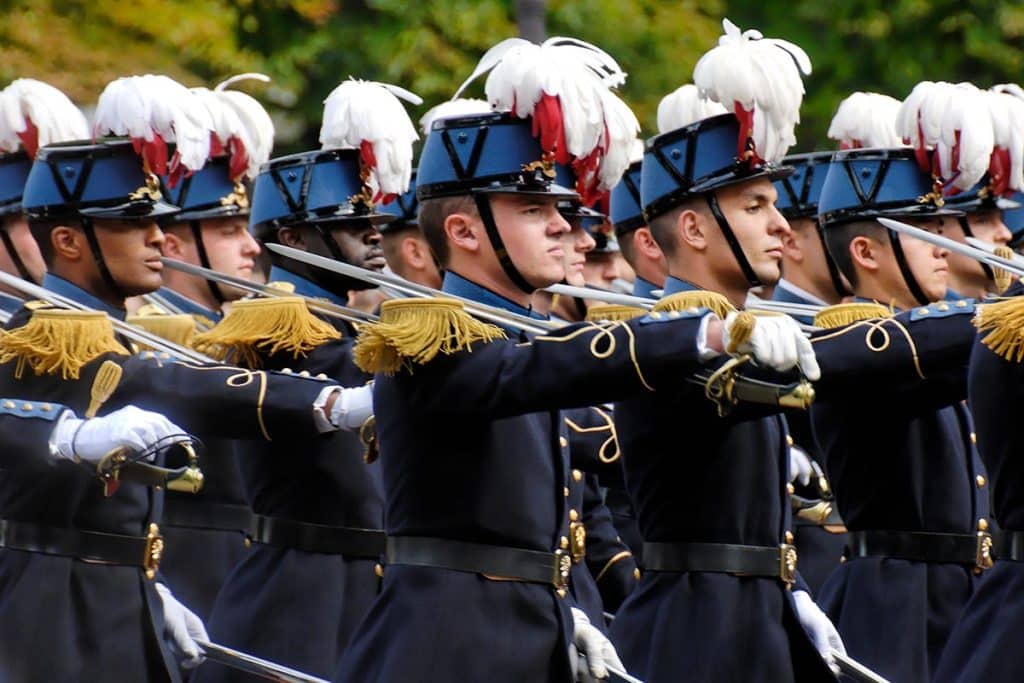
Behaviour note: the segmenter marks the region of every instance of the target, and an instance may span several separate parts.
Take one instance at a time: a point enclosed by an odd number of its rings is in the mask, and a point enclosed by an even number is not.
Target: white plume
[[[1002,155],[1001,161],[1009,158],[1009,168],[999,168],[999,172],[1007,177],[998,179],[993,178],[993,182],[1004,183],[1010,189],[1024,192],[1024,104],[1023,93],[1013,94],[1007,83],[993,88],[986,93],[990,113],[992,118],[993,134],[996,151],[993,156],[994,163],[996,154]],[[997,164],[993,163],[989,170],[994,171]],[[1007,188],[998,188],[1001,192]]]
[[[660,101],[657,112],[657,122],[659,134],[680,128],[709,117],[721,114],[727,113],[726,108],[719,103],[702,97],[696,85],[686,84],[666,96]]]
[[[0,92],[0,152],[15,152],[23,145],[23,138],[27,139],[26,152],[33,158],[38,147],[60,142],[88,139],[89,135],[88,124],[83,114],[64,93],[49,84],[33,79],[22,78],[14,81]],[[34,139],[31,127],[36,128]]]
[[[210,114],[196,95],[183,85],[164,75],[148,75],[123,77],[109,83],[100,96],[95,113],[94,133],[98,135],[109,133],[121,136],[128,136],[143,143],[143,158],[152,159],[146,155],[147,142],[176,142],[176,156],[183,167],[189,171],[200,170],[209,156],[210,136],[213,126]]]
[[[645,149],[644,141],[640,138],[636,138],[631,145],[629,158],[630,160],[630,164],[638,162],[643,160]]]
[[[376,194],[386,195],[401,194],[408,190],[412,171],[413,144],[419,137],[399,97],[417,105],[423,103],[419,97],[399,87],[377,82],[349,79],[337,86],[326,99],[320,138],[323,149],[360,149],[364,164],[371,170],[370,184]]]
[[[257,100],[245,93],[235,90],[226,90],[228,86],[240,81],[250,79],[269,82],[270,78],[262,74],[248,73],[234,76],[220,83],[212,90],[200,87],[191,89],[209,113],[214,133],[220,145],[232,154],[231,175],[236,178],[244,175],[251,179],[256,176],[261,165],[269,159],[273,146],[275,129],[270,116]],[[234,149],[238,144],[242,149]],[[211,150],[211,155],[218,150]]]
[[[694,81],[702,96],[720,103],[740,118],[742,127],[744,118],[752,118],[753,139],[757,155],[769,162],[779,162],[795,141],[794,129],[800,119],[799,110],[804,92],[801,74],[811,74],[811,64],[807,55],[799,46],[784,40],[764,38],[758,30],[742,31],[727,19],[723,19],[724,34],[716,47],[703,55],[694,68]]]
[[[428,110],[419,120],[420,128],[424,136],[428,136],[434,122],[442,119],[488,113],[492,111],[489,103],[482,99],[464,98],[457,98],[442,102]]]
[[[904,146],[902,140],[896,130],[896,119],[901,104],[899,100],[886,95],[870,92],[854,92],[841,102],[828,130],[828,137],[840,143],[841,149],[862,148],[892,148]]]
[[[897,132],[915,148],[923,152],[934,151],[933,169],[944,181],[961,190],[966,190],[981,180],[989,166],[995,143],[991,114],[986,96],[971,83],[955,84],[925,81],[918,84],[902,104],[897,117]]]

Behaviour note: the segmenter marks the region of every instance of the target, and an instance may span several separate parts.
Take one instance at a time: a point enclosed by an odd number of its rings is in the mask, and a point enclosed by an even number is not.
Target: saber
[[[965,238],[968,244],[994,256],[1006,260],[1020,268],[1024,268],[1024,257],[1010,250],[1010,258],[1008,259],[997,253],[997,249],[996,245],[990,243],[977,238],[969,236]]]
[[[965,256],[995,268],[1003,269],[1019,277],[1024,276],[1024,267],[1016,265],[1011,261],[999,257],[972,246],[969,246],[906,223],[886,218],[878,217],[878,222],[888,229],[904,234],[940,247],[957,254]]]
[[[872,670],[846,655],[834,650],[833,649],[832,655],[841,672],[847,676],[863,683],[890,683],[890,681]]]
[[[108,314],[107,318],[117,332],[133,341],[196,363],[213,363],[214,359],[186,347],[181,346],[113,317]],[[94,310],[89,307],[57,294],[45,288],[4,272],[0,271],[0,282],[13,288],[32,298],[44,300],[60,308],[76,310]]]
[[[159,294],[159,290],[140,296],[146,303],[161,309],[166,313],[173,315],[189,315],[185,310],[174,304],[161,294]],[[201,322],[198,318],[194,318],[196,328],[201,332],[209,330],[209,326]]]
[[[207,659],[278,683],[330,683],[328,681],[255,656],[214,643],[196,639],[196,644],[200,647]]]
[[[372,322],[377,320],[377,316],[354,309],[304,295],[286,292],[275,288],[232,276],[226,275],[213,270],[166,257],[161,257],[161,262],[168,268],[216,282],[230,285],[247,292],[268,297],[299,297],[305,300],[308,306],[315,311],[352,323]]]
[[[554,284],[542,290],[557,295],[601,301],[605,303],[645,308],[649,309],[655,304],[656,300],[608,291],[591,287],[581,287],[563,284]]]

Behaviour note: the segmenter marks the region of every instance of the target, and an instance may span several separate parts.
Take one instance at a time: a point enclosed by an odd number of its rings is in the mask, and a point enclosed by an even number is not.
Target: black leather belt
[[[779,579],[788,585],[792,585],[796,577],[797,553],[795,547],[789,544],[782,544],[778,546],[755,546],[732,544],[681,542],[676,543],[654,542],[645,542],[643,546],[643,568],[648,571],[673,572],[705,572],[726,573],[745,576],[771,577]]]
[[[154,578],[158,570],[164,547],[163,539],[156,524],[149,524],[147,536],[133,536],[71,529],[10,520],[0,520],[0,547],[16,550],[73,558],[92,563],[141,567],[145,571],[147,578]]]
[[[167,526],[245,533],[250,528],[253,512],[246,506],[167,496],[164,502],[162,523]]]
[[[509,547],[487,545],[437,538],[400,536],[387,538],[386,564],[414,565],[477,573],[503,579],[545,584],[563,590],[567,587],[572,561],[571,555],[561,550],[546,552]]]
[[[359,558],[376,559],[385,551],[384,534],[383,530],[322,525],[254,514],[252,518],[247,536],[252,542],[296,549],[307,552],[333,554]]]
[[[884,557],[921,562],[964,564],[983,570],[991,567],[993,563],[993,540],[989,533],[980,531],[975,534],[875,530],[849,532],[847,544],[847,556],[852,557]]]
[[[1003,530],[997,533],[995,540],[995,555],[997,559],[1018,562],[1024,562],[1024,532]]]

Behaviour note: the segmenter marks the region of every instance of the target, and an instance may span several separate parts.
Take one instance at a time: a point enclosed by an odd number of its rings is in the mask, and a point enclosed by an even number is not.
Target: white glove
[[[181,666],[187,670],[198,666],[205,658],[195,640],[209,641],[209,637],[201,620],[192,612],[175,598],[168,587],[160,583],[156,583],[155,587],[162,600],[165,625],[165,634],[184,657]]]
[[[822,611],[807,592],[798,590],[793,592],[793,598],[800,623],[808,634],[815,647],[834,674],[839,675],[840,670],[832,655],[833,651],[846,655],[845,647],[839,634],[835,627],[829,619]]]
[[[573,636],[570,648],[570,661],[574,682],[585,683],[608,678],[607,666],[609,665],[621,670],[625,668],[619,659],[613,645],[601,631],[592,625],[585,613],[579,609],[572,606],[573,626]]]
[[[797,366],[810,381],[820,379],[820,371],[812,345],[795,320],[787,316],[755,316],[753,328],[746,339],[735,345],[735,349],[730,349],[730,342],[739,331],[736,321],[749,320],[749,313],[733,311],[727,315],[723,328],[723,347],[731,352],[752,354],[759,363],[779,371],[785,371]]]
[[[53,450],[61,457],[75,461],[83,460],[95,464],[115,448],[126,447],[136,453],[145,451],[162,439],[169,436],[179,434],[182,441],[187,439],[187,434],[179,427],[160,414],[140,409],[134,406],[126,406],[105,416],[88,419],[70,417],[62,420],[56,427],[52,438]],[[154,460],[154,454],[149,454],[147,460]],[[168,440],[163,446],[171,445],[172,441]]]
[[[343,388],[340,395],[332,406],[330,418],[331,423],[337,428],[348,431],[357,431],[373,413],[373,385],[371,383],[363,386],[352,388]]]
[[[800,447],[794,445],[789,448],[789,472],[790,482],[798,482],[805,486],[809,484],[812,476],[815,472],[810,458]]]

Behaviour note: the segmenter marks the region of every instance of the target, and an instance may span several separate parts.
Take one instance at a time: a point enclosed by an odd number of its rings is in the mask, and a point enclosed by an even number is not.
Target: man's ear
[[[690,209],[685,209],[678,215],[675,228],[679,243],[688,245],[696,251],[706,251],[708,244],[705,222],[697,211]]]
[[[289,227],[283,227],[278,230],[277,236],[281,244],[297,249],[306,250],[306,242],[300,229]]]
[[[478,232],[478,227],[468,214],[462,213],[453,213],[446,217],[443,226],[445,234],[452,247],[475,253],[481,249],[481,241]]]
[[[647,259],[656,261],[662,257],[662,251],[651,233],[650,228],[645,226],[637,229],[634,233],[633,241],[635,250],[644,255]]]
[[[183,260],[185,256],[184,250],[185,242],[177,233],[169,230],[164,230],[164,241],[161,248],[162,254],[166,257],[178,260]]]
[[[423,270],[431,257],[428,249],[424,243],[418,238],[413,236],[407,236],[402,239],[400,247],[404,261],[417,270]]]
[[[851,241],[849,245],[849,253],[854,264],[858,267],[871,272],[876,272],[881,268],[880,255],[880,245],[874,240],[865,236],[856,236]]]
[[[66,226],[57,226],[50,231],[50,241],[56,255],[68,261],[76,262],[82,260],[87,252],[85,235],[82,231]]]
[[[795,231],[791,230],[785,230],[780,233],[783,253],[784,257],[796,263],[802,263],[804,260],[804,256],[801,242],[798,238]]]

